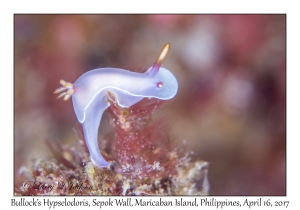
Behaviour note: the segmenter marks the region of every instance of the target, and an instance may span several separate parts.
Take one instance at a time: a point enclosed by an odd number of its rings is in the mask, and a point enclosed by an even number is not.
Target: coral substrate
[[[152,115],[162,102],[155,100],[151,100],[145,99],[141,102],[129,108],[120,108],[114,99],[114,95],[112,93],[109,98],[111,105],[108,110],[110,117],[110,123],[114,128],[115,131],[113,137],[103,141],[109,141],[101,144],[106,146],[106,148],[100,148],[103,155],[107,160],[111,161],[111,165],[106,168],[98,168],[92,164],[89,158],[89,154],[85,144],[80,126],[74,131],[78,137],[78,141],[72,145],[66,144],[62,145],[60,142],[47,141],[47,145],[54,154],[52,158],[39,159],[33,164],[33,168],[21,167],[18,172],[23,179],[15,184],[15,195],[207,195],[209,191],[209,184],[207,176],[208,170],[208,163],[204,161],[198,160],[192,161],[191,152],[185,151],[184,147],[180,149],[173,146],[173,141],[171,137],[167,135],[168,129],[164,124],[164,117],[154,120]]]

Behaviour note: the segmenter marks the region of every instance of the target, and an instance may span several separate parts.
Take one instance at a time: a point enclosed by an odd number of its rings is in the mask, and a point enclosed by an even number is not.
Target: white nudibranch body
[[[93,163],[99,167],[105,167],[109,166],[109,162],[106,161],[101,154],[98,145],[98,130],[103,112],[110,106],[110,104],[107,99],[107,91],[113,93],[119,106],[124,107],[129,107],[139,102],[144,98],[155,98],[163,100],[167,100],[172,98],[176,95],[178,88],[178,82],[174,75],[167,69],[159,66],[165,58],[169,50],[169,44],[166,44],[162,50],[155,64],[144,73],[139,73],[117,68],[100,68],[88,71],[79,77],[74,84],[68,83],[62,80],[59,82],[64,86],[57,89],[54,93],[58,93],[67,90],[66,92],[60,94],[57,98],[64,97],[64,100],[68,100],[72,96],[73,105],[77,119],[82,124],[86,143]]]

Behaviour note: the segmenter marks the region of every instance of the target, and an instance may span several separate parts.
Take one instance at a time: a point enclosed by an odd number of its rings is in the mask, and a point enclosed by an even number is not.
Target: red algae
[[[40,159],[36,160],[32,169],[23,166],[18,172],[28,179],[20,184],[16,184],[15,189],[15,195],[207,195],[209,191],[209,185],[207,176],[208,170],[208,163],[204,161],[191,161],[190,152],[176,148],[173,144],[173,139],[169,134],[168,126],[165,125],[165,117],[159,117],[154,119],[153,114],[164,102],[154,99],[145,99],[133,106],[128,108],[123,108],[119,107],[112,93],[108,93],[111,105],[108,110],[110,118],[110,124],[113,126],[115,134],[105,141],[112,141],[112,144],[106,144],[108,148],[102,148],[101,152],[105,158],[112,162],[109,168],[99,168],[93,165],[89,158],[89,154],[84,141],[81,126],[74,130],[75,135],[79,140],[72,145],[63,145],[54,141],[45,141],[55,157],[46,159]],[[103,152],[110,151],[110,153]]]

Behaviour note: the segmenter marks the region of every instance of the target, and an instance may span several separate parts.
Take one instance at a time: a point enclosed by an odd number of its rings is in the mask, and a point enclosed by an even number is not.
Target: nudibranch
[[[134,72],[118,68],[100,68],[88,71],[82,75],[72,84],[63,80],[59,80],[62,87],[60,87],[54,91],[55,94],[62,93],[56,98],[62,98],[66,101],[72,96],[73,107],[78,121],[82,124],[86,143],[90,154],[91,161],[98,167],[107,167],[110,163],[105,160],[101,154],[98,145],[98,130],[103,112],[110,106],[107,93],[113,93],[119,106],[123,108],[132,106],[140,101],[144,98],[155,98],[163,100],[167,100],[172,98],[176,95],[178,88],[178,83],[176,77],[167,69],[160,66],[165,59],[170,49],[170,44],[165,44],[160,53],[155,63],[144,73]]]

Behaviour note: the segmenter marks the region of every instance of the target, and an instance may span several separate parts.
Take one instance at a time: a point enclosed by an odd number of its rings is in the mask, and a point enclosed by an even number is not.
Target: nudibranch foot
[[[123,108],[126,108],[131,106],[137,103],[143,99],[145,97],[139,96],[133,96],[125,92],[117,92],[107,91],[106,94],[107,102],[109,103],[111,102],[115,104],[119,104],[117,105]]]
[[[101,160],[99,160],[99,158],[96,160],[95,160],[91,158],[92,163],[98,167],[101,168],[105,168],[110,166],[112,164],[109,162],[105,161],[105,160],[101,154],[100,152],[101,158]]]
[[[88,110],[87,108],[84,112],[85,117],[83,122],[82,124],[84,133],[85,141],[89,151],[91,160],[93,164],[99,167],[106,167],[110,165],[110,163],[105,160],[101,154],[101,153],[98,146],[98,130],[102,116],[103,112],[108,108],[109,104],[105,101],[105,97],[101,96],[103,97],[99,97],[92,101],[90,105]]]
[[[56,94],[61,93],[56,99],[64,97],[63,100],[66,101],[73,95],[74,91],[73,84],[65,81],[64,80],[60,80],[60,84],[63,86],[58,88],[54,91],[54,94]],[[67,91],[65,92],[62,91]],[[62,94],[61,92],[62,92],[63,92]]]

